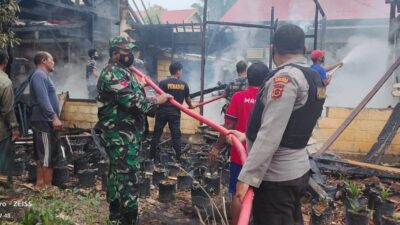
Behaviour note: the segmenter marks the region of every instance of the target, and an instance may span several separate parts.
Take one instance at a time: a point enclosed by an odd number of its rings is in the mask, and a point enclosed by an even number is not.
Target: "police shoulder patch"
[[[282,97],[285,85],[281,84],[274,84],[273,89],[271,93],[271,98],[275,100],[280,98],[281,97]]]
[[[274,84],[281,83],[285,84],[289,83],[290,80],[288,76],[286,75],[279,75],[275,77],[274,78]]]

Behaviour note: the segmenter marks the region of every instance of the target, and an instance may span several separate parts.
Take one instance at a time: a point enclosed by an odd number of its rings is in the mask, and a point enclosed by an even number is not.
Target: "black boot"
[[[138,209],[136,209],[136,210],[128,212],[123,214],[121,220],[121,225],[134,225],[138,224]]]

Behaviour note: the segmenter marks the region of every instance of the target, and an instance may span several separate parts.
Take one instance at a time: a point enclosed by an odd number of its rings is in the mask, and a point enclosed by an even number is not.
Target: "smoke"
[[[241,60],[248,61],[247,56],[247,50],[252,47],[257,40],[256,34],[259,30],[251,28],[233,28],[234,42],[227,48],[220,52],[215,61],[214,61],[208,65],[212,68],[213,74],[207,81],[208,84],[215,84],[220,81],[227,84],[239,75],[236,72],[236,63]],[[224,98],[214,103],[210,103],[209,106],[204,107],[204,115],[209,118],[213,118],[214,121],[221,123],[224,121],[223,114],[220,114],[222,108],[226,101]]]
[[[69,64],[62,65],[58,65],[54,73],[56,74],[54,81],[58,92],[69,92],[69,96],[72,98],[81,99],[88,99],[88,94],[86,86],[85,69],[85,65]]]
[[[87,61],[83,60],[79,63],[76,62],[72,63],[58,63],[54,72],[54,76],[52,78],[55,83],[56,88],[58,93],[65,92],[69,92],[70,98],[79,99],[88,99],[88,93],[86,79],[86,62]],[[97,61],[97,72],[100,76],[101,71],[106,64],[105,59],[101,58],[102,59]]]
[[[337,50],[336,55],[337,60],[343,59],[344,65],[342,68],[338,69],[336,73],[332,75],[332,80],[327,89],[328,98],[325,104],[327,106],[352,107],[353,108],[361,102],[361,101],[373,87],[386,71],[389,64],[390,49],[386,37],[376,38],[365,36],[354,36],[349,38],[345,46]],[[396,103],[395,98],[391,94],[393,78],[388,80],[380,90],[373,98],[367,106],[370,108],[384,108],[392,106]]]

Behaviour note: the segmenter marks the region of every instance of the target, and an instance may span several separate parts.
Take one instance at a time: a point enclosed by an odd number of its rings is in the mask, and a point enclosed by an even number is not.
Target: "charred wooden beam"
[[[273,26],[270,25],[254,24],[237,23],[231,22],[213,21],[212,21],[208,21],[205,23],[209,24],[220,25],[232,26],[243,27],[251,28],[268,29],[273,29]]]
[[[400,180],[400,169],[391,167],[387,167],[373,164],[364,163],[352,160],[344,159],[338,157],[333,155],[324,154],[319,156],[312,156],[310,160],[314,161],[318,169],[324,174],[330,174],[339,177],[340,175],[344,175],[350,177],[367,177],[376,176],[380,178],[395,179]]]

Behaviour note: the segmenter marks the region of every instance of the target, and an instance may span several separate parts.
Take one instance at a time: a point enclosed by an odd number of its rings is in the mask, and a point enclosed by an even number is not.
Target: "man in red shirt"
[[[224,127],[230,130],[232,129],[244,132],[246,131],[248,120],[255,103],[259,88],[265,78],[267,77],[269,70],[267,66],[261,62],[254,63],[248,68],[247,75],[249,86],[244,90],[234,94],[228,107],[225,116],[225,122]],[[230,157],[230,178],[229,191],[233,196],[236,191],[236,187],[237,179],[243,164],[240,159],[240,156],[237,149],[233,146],[231,146]],[[208,157],[211,162],[215,161],[219,153],[221,148],[225,145],[226,139],[225,135],[220,134],[218,140],[213,146]],[[240,202],[234,202],[233,198],[231,206],[231,211],[233,224],[237,224],[240,211]],[[242,146],[247,146],[244,142]]]

